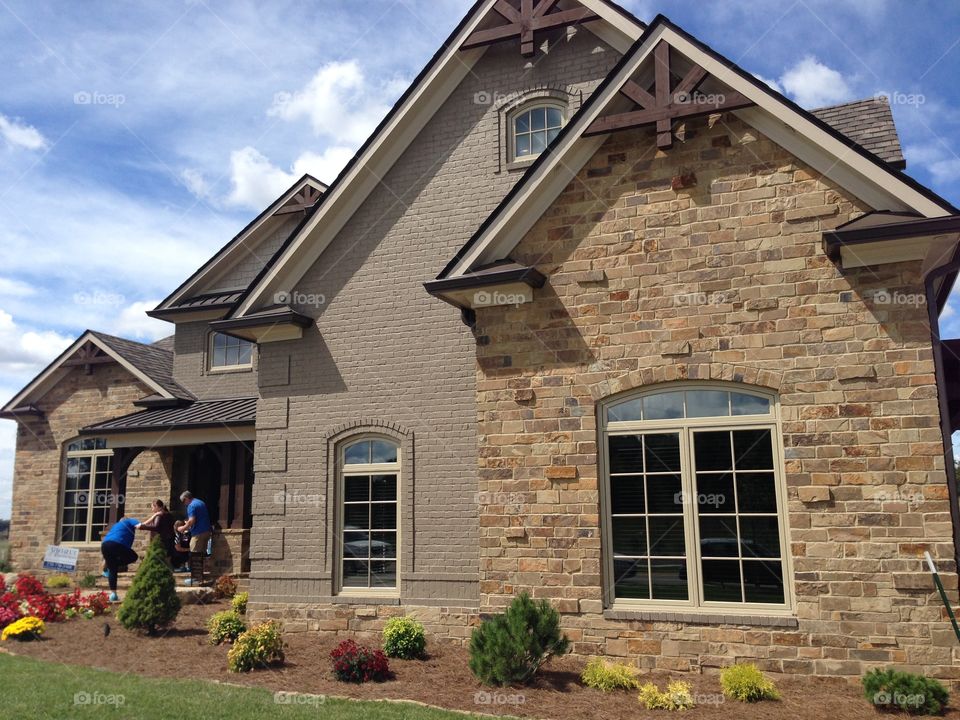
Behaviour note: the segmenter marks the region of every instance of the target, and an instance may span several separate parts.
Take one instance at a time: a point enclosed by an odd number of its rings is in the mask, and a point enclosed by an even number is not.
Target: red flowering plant
[[[98,592],[86,596],[82,601],[82,606],[86,612],[84,614],[92,613],[93,616],[103,615],[109,607],[109,595],[105,592]]]
[[[20,604],[21,612],[26,616],[31,616],[36,617],[45,622],[57,622],[64,619],[64,612],[56,597],[45,593],[37,595],[31,595],[22,599]]]
[[[17,607],[0,606],[0,630],[19,619],[20,619],[21,615]]]
[[[45,595],[46,593],[42,582],[32,575],[26,574],[20,574],[14,584],[15,592],[22,598],[39,595]]]
[[[7,587],[6,589],[6,583],[4,575],[0,572],[0,595],[6,594]]]
[[[381,650],[371,650],[366,647],[357,645],[353,640],[344,640],[329,654],[332,660],[334,673],[337,679],[344,682],[354,682],[381,681],[386,680],[389,674],[388,662],[387,658]]]

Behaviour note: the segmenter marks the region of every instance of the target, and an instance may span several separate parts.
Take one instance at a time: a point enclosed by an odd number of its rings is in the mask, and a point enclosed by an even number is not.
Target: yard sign
[[[53,570],[72,572],[76,570],[79,552],[78,548],[66,548],[54,545],[48,545],[43,561],[43,568]]]

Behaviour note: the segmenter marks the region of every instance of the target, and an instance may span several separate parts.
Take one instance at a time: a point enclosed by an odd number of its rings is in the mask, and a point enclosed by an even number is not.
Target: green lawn
[[[228,718],[232,720],[278,720],[322,719],[341,720],[464,720],[464,715],[425,708],[410,704],[349,701],[302,696],[277,700],[271,691],[254,688],[242,688],[206,682],[145,678],[73,666],[69,666],[0,654],[0,717],[30,720],[61,720],[65,718],[135,718],[139,720],[170,720],[184,718]],[[189,668],[189,661],[185,659],[184,667]]]

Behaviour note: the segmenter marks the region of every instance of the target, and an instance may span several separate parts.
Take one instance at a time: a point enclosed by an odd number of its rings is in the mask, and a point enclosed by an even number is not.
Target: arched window
[[[105,439],[85,438],[73,441],[67,444],[64,471],[60,541],[66,543],[99,542],[103,531],[107,525],[112,497],[112,450],[107,449]]]
[[[602,440],[604,481],[606,564],[608,575],[608,598],[618,605],[648,605],[771,611],[790,607],[785,519],[785,494],[775,396],[738,386],[713,386],[690,384],[612,399],[602,406]]]
[[[341,569],[340,580],[341,592],[374,593],[378,591],[391,591],[397,588],[399,548],[398,517],[398,488],[400,480],[399,446],[392,440],[380,437],[365,437],[342,446],[340,465],[340,492],[341,502],[340,525]]]
[[[215,332],[211,334],[210,347],[210,360],[209,364],[211,370],[241,369],[252,367],[252,352],[254,344],[246,340],[221,333]]]
[[[525,106],[511,116],[511,160],[522,160],[535,157],[544,151],[559,133],[565,122],[565,111],[563,106],[557,103],[541,103]]]

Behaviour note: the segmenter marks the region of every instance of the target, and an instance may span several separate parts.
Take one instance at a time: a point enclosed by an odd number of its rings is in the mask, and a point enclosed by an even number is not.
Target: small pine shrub
[[[481,682],[488,685],[528,684],[540,667],[553,656],[565,654],[569,647],[569,639],[560,631],[559,614],[545,599],[535,603],[526,592],[512,601],[505,613],[492,617],[473,630],[470,643],[470,669]]]
[[[46,587],[50,589],[60,589],[72,587],[72,581],[67,575],[52,575],[46,579]]]
[[[237,594],[238,586],[236,579],[231,575],[221,575],[216,581],[213,587],[215,596],[220,599],[232,598]]]
[[[234,672],[248,672],[256,668],[265,668],[276,662],[284,662],[284,643],[282,637],[282,625],[275,621],[268,621],[251,628],[239,636],[232,646],[228,653],[228,668]]]
[[[98,579],[98,576],[92,573],[87,573],[77,581],[78,588],[87,589],[92,589],[96,587]]]
[[[5,641],[9,639],[14,639],[20,641],[25,641],[37,639],[43,634],[45,627],[43,620],[39,618],[31,616],[26,616],[6,626],[0,635],[0,640]]]
[[[689,683],[682,681],[673,681],[667,684],[666,690],[662,691],[652,682],[645,683],[640,688],[638,699],[647,709],[661,709],[671,711],[681,711],[693,708],[695,704],[691,691],[691,687]]]
[[[240,592],[232,597],[231,604],[233,611],[240,615],[245,615],[248,602],[249,594],[246,592]]]
[[[720,676],[720,683],[724,696],[743,702],[755,702],[763,700],[778,700],[780,696],[773,682],[769,679],[752,663],[735,664],[721,671]]]
[[[897,710],[920,715],[936,715],[942,712],[948,701],[949,695],[947,689],[937,680],[917,674],[892,670],[875,669],[866,673],[862,679],[865,697],[879,710]]]
[[[425,630],[421,623],[412,618],[406,617],[395,617],[387,621],[382,634],[383,650],[388,657],[406,659],[422,657],[426,646]]]
[[[0,562],[0,573],[8,573],[12,571],[13,567],[11,563],[5,559]]]
[[[370,681],[382,681],[387,679],[389,672],[388,659],[381,650],[372,650],[366,647],[357,645],[353,640],[344,640],[330,654],[336,679],[343,682],[353,682],[360,683]]]
[[[224,642],[233,642],[247,630],[244,620],[238,613],[232,610],[217,612],[209,619],[207,625],[210,644],[214,645],[218,645]]]
[[[587,664],[581,676],[581,680],[586,686],[604,691],[608,691],[620,689],[636,689],[639,685],[636,670],[624,664],[607,662],[601,658],[593,658]]]
[[[173,622],[179,613],[181,602],[177,595],[174,577],[162,541],[157,537],[150,544],[132,582],[131,586],[117,613],[117,619],[127,630],[143,630],[152,636],[161,627]]]

